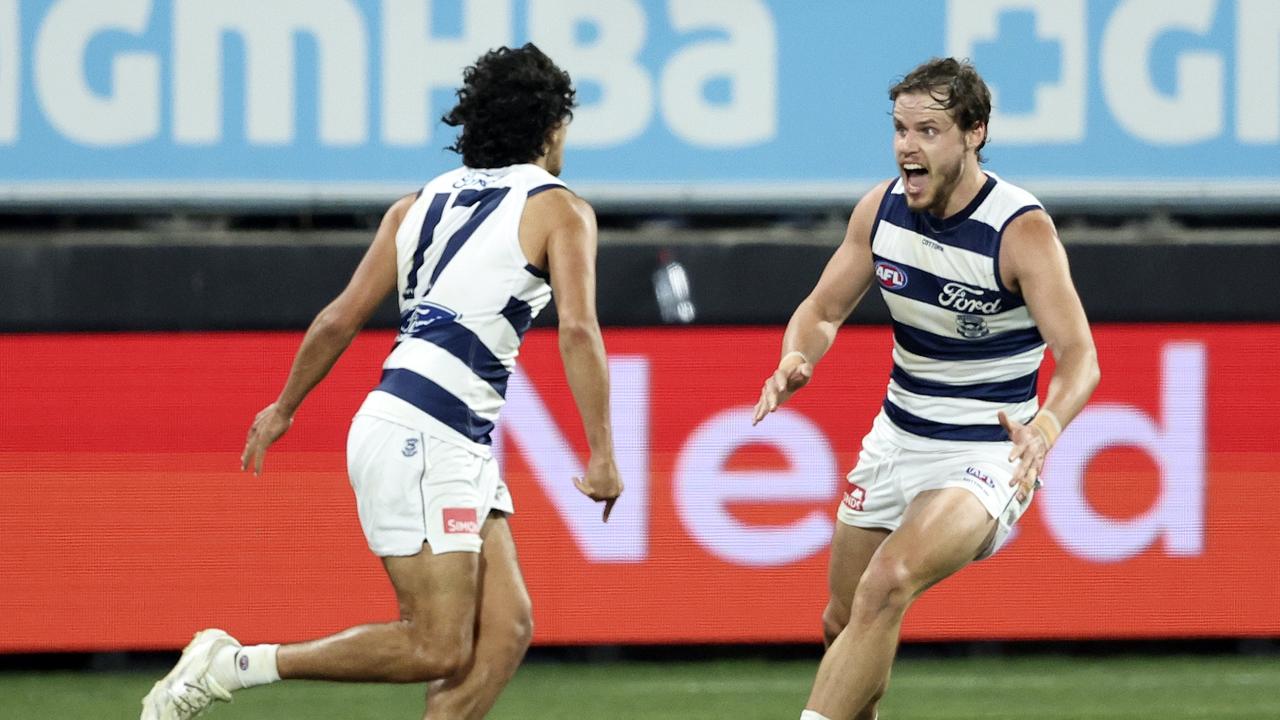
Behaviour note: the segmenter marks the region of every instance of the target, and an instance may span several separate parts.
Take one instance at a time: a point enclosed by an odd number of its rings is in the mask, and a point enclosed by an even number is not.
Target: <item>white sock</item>
[[[830,720],[830,719],[812,710],[804,710],[800,716],[800,720]]]
[[[279,644],[263,644],[238,648],[225,647],[216,654],[210,666],[210,672],[214,679],[227,690],[234,691],[272,683],[280,680],[276,661]]]

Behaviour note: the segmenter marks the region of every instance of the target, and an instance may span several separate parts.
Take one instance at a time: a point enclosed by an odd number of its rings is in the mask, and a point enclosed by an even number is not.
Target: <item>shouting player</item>
[[[939,59],[918,66],[890,90],[898,177],[877,186],[856,204],[844,239],[811,294],[794,312],[784,336],[781,361],[762,389],[754,419],[758,423],[809,381],[840,326],[874,282],[878,284],[894,320],[893,368],[882,410],[867,435],[838,514],[829,569],[830,598],[823,619],[827,648],[802,720],[875,720],[878,700],[886,690],[903,617],[910,603],[928,588],[972,562],[996,552],[1031,501],[1045,457],[1064,427],[1081,410],[1100,378],[1091,332],[1068,271],[1067,259],[1050,218],[1032,195],[981,168],[990,114],[990,92],[972,65],[953,59]],[[1037,401],[1037,375],[1047,345],[1057,361],[1043,406]],[[991,612],[1017,612],[1014,601]]]

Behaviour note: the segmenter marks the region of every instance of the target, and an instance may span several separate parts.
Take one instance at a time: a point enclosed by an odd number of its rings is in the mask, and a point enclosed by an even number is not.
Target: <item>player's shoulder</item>
[[[402,215],[408,211],[421,196],[421,191],[407,194],[399,198],[388,207],[388,212],[394,214]]]
[[[384,219],[391,222],[397,227],[401,224],[421,195],[421,191],[407,194],[394,201],[388,208],[384,214]]]
[[[584,225],[595,226],[595,214],[592,206],[562,183],[541,188],[536,192],[531,192],[527,200],[526,211],[533,214],[538,220],[548,225],[570,225],[575,226]]]
[[[850,216],[850,238],[854,235],[866,235],[869,239],[871,228],[875,225],[876,218],[884,204],[885,200],[891,195],[898,179],[894,178],[878,183],[861,197]]]
[[[1012,204],[1022,206],[1035,206],[1043,208],[1042,204],[1034,194],[1022,187],[993,175],[997,182],[995,189]]]
[[[894,193],[897,188],[898,178],[890,178],[876,184],[860,198],[853,212],[854,217],[864,216],[869,219],[875,216]]]
[[[998,183],[987,203],[991,208],[984,208],[987,222],[1000,233],[1001,244],[1018,254],[1029,253],[1031,257],[1049,257],[1061,245],[1053,220],[1035,196],[1024,189],[1004,181]]]
[[[992,172],[985,172],[994,183],[988,195],[970,218],[982,222],[999,232],[1007,232],[1010,227],[1021,218],[1029,215],[1044,218],[1048,217],[1042,204],[1035,195],[1027,190],[1004,179]]]
[[[1005,225],[1002,235],[1005,243],[1030,244],[1044,244],[1053,245],[1059,242],[1056,227],[1048,213],[1042,207],[1032,207],[1009,220]]]
[[[898,183],[897,177],[884,180],[878,183],[874,186],[862,196],[858,203],[858,207],[868,207],[877,210],[888,196],[892,195]]]

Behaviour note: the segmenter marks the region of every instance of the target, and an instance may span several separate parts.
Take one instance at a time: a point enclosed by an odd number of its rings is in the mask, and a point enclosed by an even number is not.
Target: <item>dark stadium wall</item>
[[[75,244],[9,240],[0,249],[0,331],[301,329],[342,288],[363,252],[362,246],[319,243],[194,245],[116,244],[94,240]],[[1280,266],[1280,245],[1078,245],[1068,247],[1073,273],[1089,316],[1096,322],[1175,322],[1280,321],[1280,294],[1274,290],[1274,274]],[[686,244],[656,245],[611,245],[606,242],[599,250],[599,308],[603,324],[615,326],[663,325],[652,279],[664,257],[678,261],[687,272],[697,325],[780,325],[812,287],[832,250],[823,246]],[[888,317],[877,293],[871,293],[852,318],[852,323],[885,323]],[[372,323],[376,327],[392,327],[397,317],[390,300]],[[547,312],[538,324],[551,325],[554,316]]]

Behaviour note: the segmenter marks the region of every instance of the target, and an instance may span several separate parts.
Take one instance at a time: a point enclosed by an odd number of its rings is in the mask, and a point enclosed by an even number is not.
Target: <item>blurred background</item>
[[[911,610],[883,718],[1280,718],[1280,410],[1280,290],[1280,2],[1258,0],[340,0],[0,0],[0,718],[135,717],[138,701],[197,628],[219,625],[247,643],[297,640],[396,615],[393,593],[361,537],[343,461],[346,429],[392,341],[396,313],[390,302],[311,397],[257,479],[238,472],[240,446],[254,413],[276,396],[306,324],[344,285],[389,204],[458,163],[439,117],[450,108],[462,68],[491,47],[534,41],[572,74],[580,95],[562,179],[596,207],[600,222],[599,307],[610,357],[619,461],[628,490],[607,527],[570,484],[588,456],[556,352],[553,308],[527,337],[496,443],[516,504],[513,529],[535,607],[535,649],[491,717],[796,718],[820,658],[827,555],[835,508],[888,381],[891,341],[884,304],[869,294],[803,394],[756,429],[749,411],[776,360],[785,322],[816,281],[859,195],[894,172],[887,87],[920,62],[939,54],[971,58],[994,91],[987,169],[1037,194],[1056,221],[1098,343],[1103,383],[1050,457],[1043,489],[1006,550],[931,589]],[[287,684],[247,693],[218,716],[294,718],[418,717],[421,688]]]

